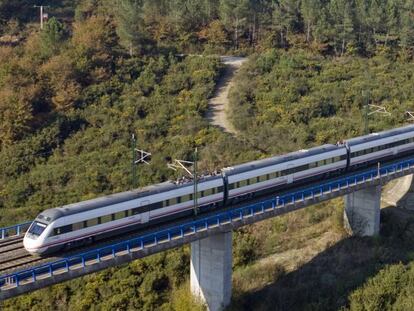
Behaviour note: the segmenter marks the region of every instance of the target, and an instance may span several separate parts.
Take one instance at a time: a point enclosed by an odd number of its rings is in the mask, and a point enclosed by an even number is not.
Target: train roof
[[[59,218],[104,207],[110,205],[132,200],[151,195],[171,190],[174,190],[194,185],[192,181],[180,184],[168,180],[167,182],[161,183],[130,191],[112,194],[100,197],[85,201],[70,204],[55,208],[47,209],[37,216],[36,220],[47,223],[49,223]],[[207,176],[198,182],[201,183],[217,179],[222,178],[219,174],[218,176]]]
[[[309,149],[305,149],[289,153],[285,155],[276,156],[269,158],[254,161],[230,167],[224,169],[225,175],[232,175],[241,173],[255,169],[258,169],[286,162],[304,158],[320,154],[327,152],[341,149],[345,149],[345,146],[339,146],[331,144],[327,144]]]
[[[372,133],[368,135],[353,138],[346,140],[346,144],[349,146],[353,146],[364,143],[376,140],[394,136],[407,133],[410,132],[414,132],[414,125],[409,125],[407,126],[398,128],[380,132],[376,133]]]

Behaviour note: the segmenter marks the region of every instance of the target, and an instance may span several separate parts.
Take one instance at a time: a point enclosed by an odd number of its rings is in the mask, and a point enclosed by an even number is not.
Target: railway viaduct
[[[71,254],[64,258],[50,258],[42,262],[14,270],[5,275],[0,276],[0,300],[12,297],[91,273],[132,261],[152,254],[191,243],[191,291],[205,303],[210,311],[222,310],[230,303],[232,288],[232,231],[240,227],[296,210],[324,201],[343,196],[345,201],[344,222],[346,226],[353,234],[361,236],[373,236],[379,234],[381,189],[388,182],[405,176],[409,179],[414,172],[414,158],[398,161],[379,168],[367,168],[362,171],[326,181],[320,181],[308,186],[295,189],[276,197],[271,197],[231,209],[204,216],[198,219],[177,224],[177,223],[158,231],[136,236],[131,239],[104,246],[97,246],[81,254]],[[11,238],[5,229],[0,229],[0,247]]]

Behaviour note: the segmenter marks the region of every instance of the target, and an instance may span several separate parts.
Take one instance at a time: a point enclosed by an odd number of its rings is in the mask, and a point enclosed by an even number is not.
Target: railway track
[[[22,264],[26,264],[30,262],[33,262],[34,258],[29,258],[32,257],[24,248],[23,245],[23,236],[18,236],[16,237],[12,237],[4,239],[5,240],[0,240],[0,273],[3,273],[3,271],[6,271],[11,268],[17,267]]]
[[[61,251],[48,257],[35,256],[28,253],[24,248],[22,242],[24,236],[15,237],[11,237],[4,240],[0,240],[0,275],[4,275],[30,268],[31,267],[55,261],[95,249],[138,237],[148,233],[158,231],[185,223],[189,221],[207,217],[210,215],[217,213],[217,209],[191,218],[187,217],[183,219],[178,219],[170,223],[160,224],[144,229],[143,228],[120,235],[97,241],[92,244],[69,250]],[[221,211],[232,209],[246,205],[254,204],[263,200],[275,197],[275,194],[262,196],[250,201],[234,205],[220,210]],[[277,195],[282,195],[288,191],[299,190],[306,187],[306,185],[297,185],[282,191]],[[347,175],[355,174],[357,172],[349,172]],[[338,179],[338,177],[329,179],[331,181]]]
[[[145,229],[141,228],[119,235],[96,241],[93,244],[87,245],[73,249],[60,251],[47,257],[34,256],[27,252],[24,248],[22,243],[20,243],[21,247],[17,250],[1,254],[1,243],[0,246],[0,275],[4,275],[19,271],[43,264],[45,264],[92,250],[131,239],[153,232],[159,231],[188,222],[191,219],[187,217],[185,218],[178,219],[170,223],[160,224]],[[193,216],[193,220],[204,218],[216,213],[217,213],[217,209],[212,211],[206,212],[197,216]],[[247,204],[252,204],[258,202],[264,199],[274,197],[274,195],[266,195],[251,201]],[[223,211],[235,208],[239,206],[246,205],[245,203],[220,209]],[[21,239],[22,242],[23,237]]]
[[[0,255],[5,251],[7,251],[15,247],[23,247],[22,243],[23,239],[23,236],[19,236],[17,237],[13,237],[2,240],[0,240]]]

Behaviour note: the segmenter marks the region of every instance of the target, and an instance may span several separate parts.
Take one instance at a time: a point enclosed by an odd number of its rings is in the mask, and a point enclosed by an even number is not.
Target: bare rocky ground
[[[228,98],[229,92],[234,83],[234,78],[236,73],[241,66],[248,58],[240,57],[224,56],[220,58],[226,66],[225,72],[218,83],[216,89],[214,96],[209,100],[209,107],[208,111],[206,115],[207,120],[213,125],[217,126],[225,132],[235,135],[237,134],[237,132],[232,125],[228,118]]]

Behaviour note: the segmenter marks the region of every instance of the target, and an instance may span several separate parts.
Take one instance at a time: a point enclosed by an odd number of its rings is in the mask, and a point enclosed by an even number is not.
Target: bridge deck
[[[224,211],[219,211],[214,215],[159,231],[151,233],[126,241],[110,245],[81,254],[75,255],[25,270],[0,277],[0,299],[5,299],[34,290],[118,265],[153,254],[177,247],[220,232],[227,232],[249,224],[293,211],[311,205],[369,187],[386,183],[391,180],[402,176],[414,173],[414,158],[385,166],[379,170],[371,169],[363,173],[350,176],[288,193],[257,203]]]

